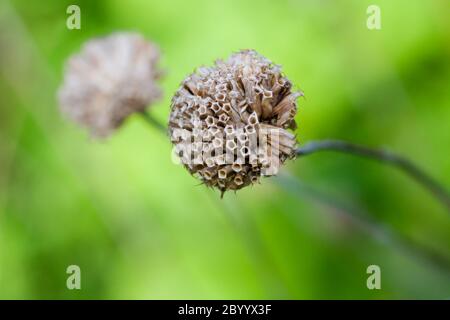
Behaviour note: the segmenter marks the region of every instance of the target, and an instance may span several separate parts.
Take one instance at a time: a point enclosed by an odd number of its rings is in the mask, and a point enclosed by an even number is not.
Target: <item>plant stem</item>
[[[167,128],[157,120],[154,118],[152,114],[151,115],[148,111],[144,111],[140,113],[147,122],[152,126],[165,135],[167,134]]]
[[[382,149],[374,149],[340,140],[324,140],[322,141],[313,141],[308,143],[302,147],[298,148],[296,152],[298,156],[304,156],[322,151],[333,151],[356,155],[377,160],[381,162],[386,163],[403,171],[414,179],[437,198],[446,208],[450,213],[450,195],[444,187],[431,177],[415,165],[410,160]]]
[[[430,263],[442,271],[448,276],[450,275],[450,259],[441,253],[414,241],[408,237],[391,228],[383,223],[373,218],[373,215],[354,206],[332,197],[305,184],[295,177],[291,176],[289,173],[283,172],[273,179],[287,192],[300,199],[306,197],[317,204],[328,208],[338,219],[348,221],[356,228],[366,233],[379,242],[385,244],[389,244],[406,254],[411,255],[425,262]]]
[[[286,174],[281,174],[274,179],[288,192],[303,196],[307,196],[317,203],[326,206],[338,215],[344,217],[348,220],[352,221],[353,225],[368,233],[377,240],[383,243],[389,242],[398,248],[406,251],[429,262],[443,270],[448,274],[450,269],[450,261],[445,257],[440,254],[414,242],[406,237],[397,233],[381,223],[371,218],[369,214],[359,214],[358,210],[338,200],[332,198],[305,185],[298,180]],[[450,204],[449,198],[445,190],[436,182],[412,164],[407,160],[384,150],[371,149],[366,147],[353,144],[344,141],[334,140],[325,140],[308,143],[297,150],[297,155],[302,156],[321,151],[336,151],[364,156],[392,164],[404,170],[429,189],[437,191],[445,201],[444,203]],[[165,126],[157,121],[152,115],[147,112],[143,112],[142,116],[149,124],[165,135],[168,134]]]

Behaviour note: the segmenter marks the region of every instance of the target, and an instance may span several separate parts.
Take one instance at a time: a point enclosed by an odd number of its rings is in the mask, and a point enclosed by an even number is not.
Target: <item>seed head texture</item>
[[[151,104],[160,98],[162,93],[156,82],[161,77],[161,72],[157,67],[159,56],[159,50],[156,45],[146,40],[141,35],[134,33],[118,32],[106,37],[93,39],[85,44],[80,53],[76,54],[69,59],[66,65],[63,83],[58,92],[58,99],[62,113],[80,125],[86,127],[93,137],[106,137],[119,127],[128,116],[135,112],[142,112]]]
[[[296,138],[288,129],[296,130],[295,116],[297,111],[297,99],[302,93],[292,91],[292,84],[281,72],[281,68],[253,50],[244,50],[233,54],[225,61],[219,60],[211,67],[200,67],[183,81],[172,99],[169,121],[169,133],[176,152],[189,172],[201,180],[205,185],[219,189],[223,193],[228,190],[236,190],[258,182],[262,175],[275,175],[278,169],[287,159],[295,156]],[[277,134],[260,134],[264,131],[266,133],[274,132]],[[267,170],[271,166],[271,171]]]

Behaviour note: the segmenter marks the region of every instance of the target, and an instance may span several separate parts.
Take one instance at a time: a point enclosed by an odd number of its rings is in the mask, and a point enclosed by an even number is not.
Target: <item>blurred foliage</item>
[[[160,44],[164,55],[162,64],[168,71],[163,83],[166,96],[153,110],[158,120],[167,121],[170,100],[180,81],[195,67],[222,58],[239,49],[253,48],[284,67],[285,74],[307,95],[300,103],[298,136],[301,141],[333,137],[374,146],[385,146],[409,157],[450,188],[450,93],[450,25],[448,0],[414,1],[375,0],[382,10],[382,30],[370,31],[366,26],[368,0],[209,1],[205,0],[130,1],[48,1],[2,0],[0,8],[0,298],[57,298],[80,299],[95,298],[156,299],[173,298],[247,299],[384,298],[450,298],[450,274],[395,247],[392,243],[376,241],[328,208],[286,192],[270,179],[264,179],[262,184],[219,199],[219,195],[203,187],[182,168],[171,163],[169,141],[135,115],[111,138],[101,143],[90,140],[86,132],[60,117],[55,99],[65,60],[88,39],[118,30],[135,30]],[[366,160],[330,153],[298,159],[284,168],[306,184],[365,210],[391,229],[450,257],[450,220],[446,211],[425,191],[402,174]],[[74,263],[82,267],[82,291],[66,290],[66,267]],[[372,263],[382,267],[382,291],[366,289],[366,267]],[[66,6],[75,3],[81,7],[81,30],[66,29]]]

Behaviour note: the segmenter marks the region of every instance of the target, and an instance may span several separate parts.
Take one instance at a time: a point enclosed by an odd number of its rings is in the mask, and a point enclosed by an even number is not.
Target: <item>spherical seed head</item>
[[[135,112],[142,112],[152,103],[161,97],[162,93],[156,81],[162,73],[157,67],[159,56],[159,50],[156,45],[146,40],[138,34],[133,33],[119,32],[103,38],[98,38],[88,41],[84,46],[81,52],[71,57],[66,64],[64,82],[60,88],[58,96],[61,111],[70,118],[82,126],[87,127],[94,137],[106,137],[115,129],[120,126],[129,115]]]
[[[171,112],[169,120],[169,132],[176,151],[185,167],[208,186],[217,188],[224,192],[228,190],[236,190],[258,182],[261,175],[274,175],[285,160],[295,156],[296,137],[287,130],[296,128],[294,117],[297,111],[297,99],[303,93],[291,91],[292,87],[291,83],[281,72],[281,68],[253,50],[243,50],[230,56],[226,61],[219,60],[211,67],[201,67],[183,81],[172,99]],[[198,148],[192,146],[199,142],[204,146],[211,145],[212,152],[199,154],[195,152]],[[214,159],[214,166],[211,163],[208,159]]]

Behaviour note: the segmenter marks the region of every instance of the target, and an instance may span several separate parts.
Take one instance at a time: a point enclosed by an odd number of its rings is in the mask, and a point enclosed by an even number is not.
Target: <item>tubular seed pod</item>
[[[198,177],[208,186],[218,188],[223,193],[228,190],[236,190],[258,182],[261,175],[274,175],[287,158],[295,157],[296,137],[286,130],[296,128],[294,117],[297,111],[297,97],[304,95],[300,92],[291,92],[292,84],[281,72],[281,68],[253,50],[243,50],[230,56],[226,61],[219,60],[211,67],[201,67],[183,81],[172,100],[169,122],[169,132],[173,144],[187,143],[179,139],[179,130],[192,132],[194,126],[208,136],[213,136],[213,146],[223,152],[225,162],[209,168],[205,163],[194,167],[189,157],[183,157],[182,162],[191,174],[199,173]],[[260,135],[268,132],[265,138],[259,140],[259,144],[251,143],[254,139],[250,135]],[[276,168],[271,174],[264,170],[272,165]],[[250,160],[250,156],[260,155],[265,150],[265,156]],[[273,130],[277,134],[269,135]]]

